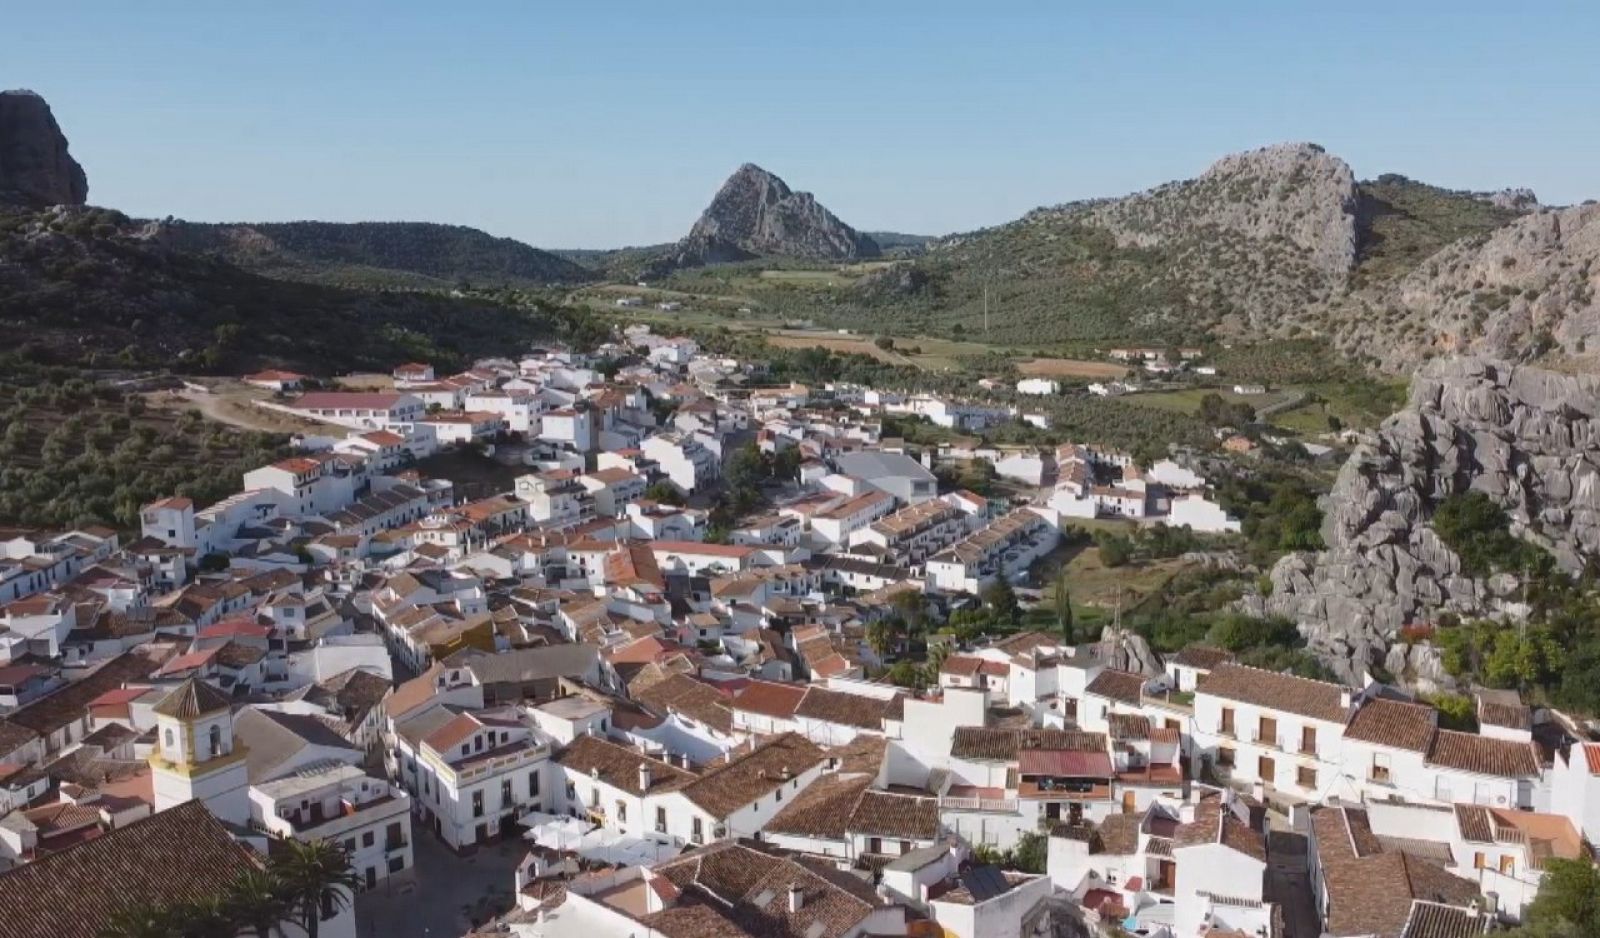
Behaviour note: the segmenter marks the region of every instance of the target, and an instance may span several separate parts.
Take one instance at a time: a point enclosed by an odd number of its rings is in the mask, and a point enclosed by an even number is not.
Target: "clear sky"
[[[1546,203],[1600,196],[1600,4],[1398,0],[1336,3],[1121,0],[1114,2],[967,0],[737,3],[653,0],[196,3],[63,2],[12,4],[0,33],[0,87],[30,87],[48,97],[90,179],[90,200],[138,215],[238,221],[411,219],[467,224],[543,246],[613,246],[667,241],[683,234],[720,183],[740,162],[755,161],[817,197],[856,228],[938,234],[1007,221],[1038,205],[1126,192],[1197,173],[1223,153],[1289,140],[1314,140],[1349,161],[1361,178],[1392,171],[1456,188],[1532,187]]]

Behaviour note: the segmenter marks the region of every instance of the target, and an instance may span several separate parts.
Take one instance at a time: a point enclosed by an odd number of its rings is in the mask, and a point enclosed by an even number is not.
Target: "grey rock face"
[[[1161,660],[1153,651],[1144,637],[1129,630],[1106,626],[1101,635],[1102,656],[1109,668],[1153,676],[1161,674],[1163,670]]]
[[[68,152],[68,142],[44,99],[31,91],[13,90],[0,92],[0,203],[11,203],[36,208],[59,204],[82,205],[86,202],[88,187],[85,172]]]
[[[833,215],[809,193],[792,191],[782,179],[753,164],[744,164],[724,184],[678,248],[678,265],[686,266],[772,256],[838,261],[879,256],[877,244]]]
[[[1428,526],[1436,506],[1448,496],[1475,490],[1485,494],[1508,511],[1513,533],[1548,550],[1563,568],[1574,572],[1600,553],[1600,377],[1565,375],[1490,359],[1462,358],[1431,363],[1415,378],[1407,407],[1385,421],[1373,440],[1356,448],[1324,501],[1324,552],[1286,556],[1271,569],[1272,595],[1248,597],[1243,607],[1252,613],[1283,615],[1297,622],[1312,648],[1347,679],[1358,678],[1363,664],[1387,662],[1402,625],[1435,621],[1446,611],[1463,616],[1514,617],[1520,614],[1517,576],[1503,572],[1482,580],[1464,575],[1458,559]],[[1436,661],[1408,658],[1400,664],[1419,679],[1442,685],[1446,677]]]

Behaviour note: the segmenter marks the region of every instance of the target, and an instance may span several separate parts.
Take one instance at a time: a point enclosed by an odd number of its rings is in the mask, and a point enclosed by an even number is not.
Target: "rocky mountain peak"
[[[0,203],[12,203],[34,208],[60,204],[81,205],[86,202],[88,187],[85,171],[68,153],[68,141],[58,125],[48,104],[39,94],[25,90],[0,91]]]
[[[822,206],[810,193],[793,191],[780,177],[752,163],[744,163],[727,179],[678,248],[678,263],[682,266],[774,256],[833,261],[878,256],[880,250],[872,239],[856,231]]]

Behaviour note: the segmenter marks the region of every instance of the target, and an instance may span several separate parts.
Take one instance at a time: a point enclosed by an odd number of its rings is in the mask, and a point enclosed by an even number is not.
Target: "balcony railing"
[[[940,799],[940,808],[945,810],[997,813],[1015,813],[1018,809],[1018,800],[1009,798],[993,799],[987,798],[945,797]]]

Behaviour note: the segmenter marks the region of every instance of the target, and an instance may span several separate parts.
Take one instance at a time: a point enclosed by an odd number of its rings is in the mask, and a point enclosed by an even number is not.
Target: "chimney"
[[[791,914],[797,913],[802,909],[804,902],[804,895],[802,887],[797,883],[792,883],[788,889],[788,909]]]
[[[639,786],[640,790],[646,792],[650,790],[652,779],[652,771],[650,765],[646,762],[642,762],[639,766],[638,773]]]

